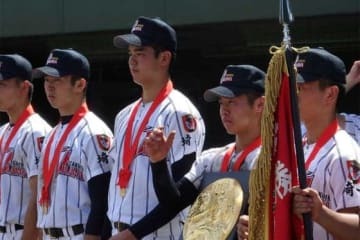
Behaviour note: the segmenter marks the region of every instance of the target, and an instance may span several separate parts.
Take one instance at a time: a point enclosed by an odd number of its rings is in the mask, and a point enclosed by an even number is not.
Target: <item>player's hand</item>
[[[238,240],[247,240],[248,238],[248,234],[249,216],[247,215],[241,215],[239,218],[237,225],[237,232]]]
[[[354,62],[349,72],[346,77],[346,87],[347,91],[349,90],[356,85],[360,83],[360,60],[358,60]]]
[[[293,194],[294,192],[293,203],[293,210],[296,215],[301,218],[302,214],[311,212],[312,218],[315,222],[319,216],[322,210],[323,204],[323,203],[317,191],[311,188],[301,189],[301,188],[297,186],[292,189]]]
[[[145,139],[144,144],[145,153],[150,157],[150,161],[154,163],[158,162],[166,158],[167,155],[172,145],[175,135],[175,131],[171,132],[168,137],[165,137],[164,134],[163,130],[159,128],[155,128],[152,132],[151,131]]]
[[[129,229],[126,229],[122,231],[115,235],[108,239],[111,240],[137,240],[137,239]]]

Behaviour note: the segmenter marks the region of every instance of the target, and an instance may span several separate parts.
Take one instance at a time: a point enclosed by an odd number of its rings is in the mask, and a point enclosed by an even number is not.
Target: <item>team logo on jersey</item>
[[[44,139],[44,137],[38,137],[36,140],[37,146],[39,151],[41,151],[43,145]]]
[[[62,162],[58,170],[58,173],[62,175],[68,176],[79,180],[82,181],[84,181],[84,168],[80,163],[72,161],[65,161],[67,162]]]
[[[360,164],[354,160],[351,160],[347,161],[348,174],[348,178],[354,183],[352,184],[359,184],[360,182]]]
[[[6,156],[4,160],[5,161],[5,165],[2,172],[4,173],[2,174],[7,174],[13,176],[17,176],[23,178],[27,178],[27,173],[23,162],[14,160],[14,148],[10,148],[6,154]]]
[[[182,120],[184,128],[187,132],[192,132],[196,130],[197,125],[196,120],[193,115],[189,114],[182,116]]]
[[[101,150],[106,151],[108,151],[110,149],[111,145],[111,141],[110,137],[104,134],[99,134],[101,135],[96,135],[96,138],[99,146]]]

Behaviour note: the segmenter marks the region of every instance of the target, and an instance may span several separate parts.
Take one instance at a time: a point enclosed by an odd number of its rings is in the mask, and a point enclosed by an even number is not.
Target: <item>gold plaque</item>
[[[190,210],[185,223],[183,231],[183,240],[226,240],[237,222],[243,202],[243,191],[238,181],[232,178],[222,178],[210,184],[200,193]]]

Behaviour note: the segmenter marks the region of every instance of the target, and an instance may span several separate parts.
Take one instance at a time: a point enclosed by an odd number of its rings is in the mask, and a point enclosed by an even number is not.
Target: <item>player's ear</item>
[[[87,81],[83,78],[78,79],[75,83],[75,87],[80,90],[81,93],[85,88],[87,84]]]
[[[255,100],[254,105],[256,112],[262,113],[263,109],[264,109],[265,101],[265,96],[261,96],[259,97]]]
[[[159,57],[161,65],[162,65],[166,66],[170,64],[171,59],[172,55],[171,52],[166,50],[166,51],[161,52],[159,55]]]
[[[326,104],[327,103],[336,103],[338,97],[339,91],[339,90],[338,86],[334,85],[330,86],[325,89],[325,93],[324,95]]]
[[[28,90],[32,85],[32,83],[28,80],[24,80],[23,82],[22,80],[20,87],[21,85],[22,90],[28,92]]]

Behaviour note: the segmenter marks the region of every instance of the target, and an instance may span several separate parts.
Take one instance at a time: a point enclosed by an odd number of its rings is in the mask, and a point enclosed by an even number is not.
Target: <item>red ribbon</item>
[[[307,170],[315,158],[315,157],[324,144],[326,144],[330,138],[334,136],[334,135],[337,131],[339,129],[339,125],[337,119],[334,119],[330,124],[322,133],[316,142],[316,143],[312,151],[309,156],[305,162],[305,169]]]
[[[10,133],[9,137],[8,137],[6,142],[4,148],[2,148],[2,144],[4,136],[1,136],[0,139],[0,177],[3,171],[3,164],[4,156],[8,150],[10,144],[16,134],[19,129],[23,124],[34,112],[33,108],[31,104],[29,104],[22,113],[19,118],[16,122]],[[9,163],[8,162],[13,158],[8,158],[6,161],[5,166]],[[0,178],[1,180],[1,176]]]
[[[49,168],[50,151],[54,138],[56,130],[53,131],[46,146],[45,150],[43,166],[43,185],[41,191],[40,201],[39,202],[42,207],[48,208],[50,204],[50,188],[55,169],[58,165],[59,160],[61,151],[66,140],[69,134],[72,130],[77,124],[85,115],[88,111],[87,103],[83,103],[74,115],[67,126],[58,143],[53,154],[51,163]]]
[[[139,142],[141,134],[142,134],[150,118],[156,109],[167,96],[169,95],[173,88],[173,85],[171,81],[168,81],[167,83],[161,90],[154,100],[142,121],[140,126],[137,132],[133,143],[131,143],[133,133],[132,133],[135,117],[138,111],[141,104],[141,99],[136,103],[134,108],[132,109],[125,134],[124,146],[122,158],[122,167],[119,172],[117,185],[120,185],[121,190],[125,190],[127,187],[132,173],[130,167],[135,157]]]
[[[250,144],[245,148],[235,162],[235,163],[233,166],[233,171],[238,171],[245,160],[248,154],[261,145],[261,139],[262,138],[258,137]],[[235,144],[227,150],[223,158],[223,159],[221,167],[221,172],[227,172],[227,171],[231,156],[235,150]]]

